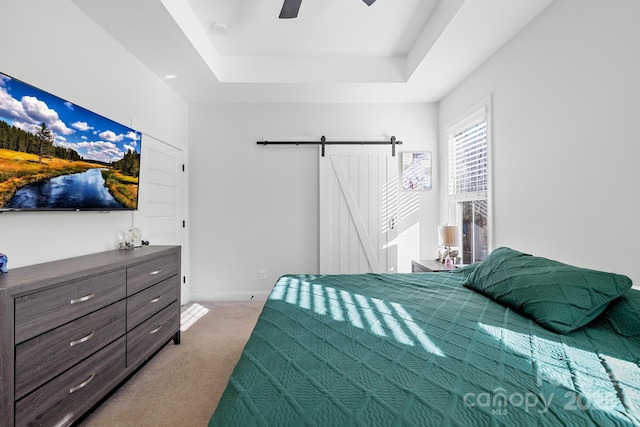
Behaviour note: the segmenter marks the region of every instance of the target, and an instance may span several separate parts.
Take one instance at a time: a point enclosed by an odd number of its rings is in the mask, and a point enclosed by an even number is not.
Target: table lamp
[[[456,247],[460,245],[459,234],[460,236],[460,226],[455,226],[444,225],[438,227],[439,245],[445,248],[440,259],[443,262],[456,264],[458,260],[458,255],[459,251],[456,249],[452,249],[452,247]]]

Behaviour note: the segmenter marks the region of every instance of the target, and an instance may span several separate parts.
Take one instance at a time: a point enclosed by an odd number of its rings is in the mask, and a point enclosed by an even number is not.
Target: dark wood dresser
[[[79,419],[163,346],[172,340],[178,345],[180,338],[180,268],[181,248],[177,246],[144,246],[138,249],[109,251],[13,269],[0,276],[0,426],[66,426]]]

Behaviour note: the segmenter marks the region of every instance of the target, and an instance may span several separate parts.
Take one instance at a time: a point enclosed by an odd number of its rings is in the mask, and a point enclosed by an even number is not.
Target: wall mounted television
[[[95,113],[0,72],[0,211],[92,210],[97,211],[136,210],[138,206],[138,190],[142,136],[140,132]]]

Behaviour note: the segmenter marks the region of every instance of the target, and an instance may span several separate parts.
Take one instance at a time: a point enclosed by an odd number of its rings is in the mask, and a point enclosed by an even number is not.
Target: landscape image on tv
[[[140,159],[141,133],[4,74],[0,72],[0,211],[23,210],[137,210]]]

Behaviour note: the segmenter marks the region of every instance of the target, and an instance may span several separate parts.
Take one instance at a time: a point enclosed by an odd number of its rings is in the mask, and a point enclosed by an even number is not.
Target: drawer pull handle
[[[162,273],[162,269],[157,269],[159,270],[155,270],[149,273],[151,275],[156,275],[160,273],[161,271]]]
[[[162,299],[162,295],[160,296],[159,296],[149,301],[150,305],[151,304],[155,303],[161,300]]]
[[[90,293],[92,294],[89,294],[80,298],[70,300],[70,304],[74,304],[87,301],[95,297],[95,293]]]
[[[96,331],[92,331],[91,333],[85,336],[84,337],[74,341],[71,341],[69,344],[70,347],[83,343],[87,341],[91,338],[92,338]]]
[[[150,333],[150,335],[157,333],[163,326],[164,325],[159,325],[157,328],[153,329]]]
[[[91,374],[89,378],[83,382],[74,387],[70,388],[69,391],[70,394],[75,392],[79,390],[89,384],[94,378],[94,375],[96,374]]]

